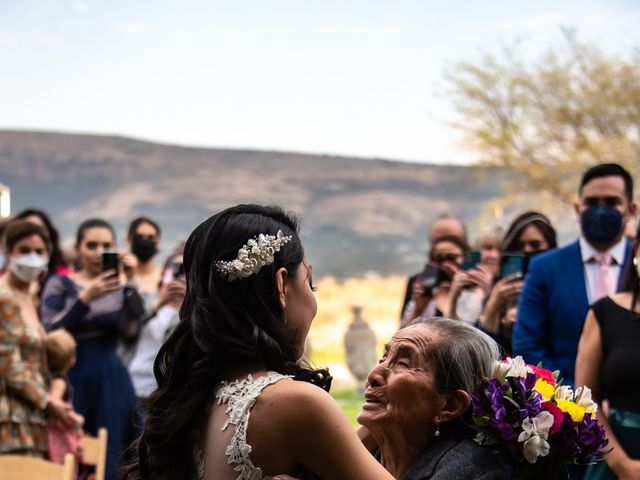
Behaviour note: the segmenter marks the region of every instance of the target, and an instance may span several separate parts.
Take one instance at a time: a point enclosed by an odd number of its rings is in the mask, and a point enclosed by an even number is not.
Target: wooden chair
[[[93,477],[96,480],[104,480],[105,475],[107,444],[108,433],[106,428],[99,428],[97,437],[93,437],[85,434],[81,440],[82,454],[82,464],[95,466],[95,473]]]
[[[0,455],[0,477],[3,480],[74,480],[75,471],[74,458],[72,454],[66,454],[64,458],[64,464],[60,465],[43,459],[34,457],[10,454],[11,455]]]

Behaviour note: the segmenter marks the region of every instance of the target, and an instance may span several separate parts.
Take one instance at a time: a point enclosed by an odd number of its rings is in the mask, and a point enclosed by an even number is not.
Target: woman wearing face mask
[[[143,326],[131,360],[127,365],[141,409],[145,409],[145,402],[148,397],[157,386],[153,371],[153,363],[160,348],[170,333],[175,327],[179,321],[178,312],[184,298],[186,289],[183,259],[184,241],[167,259],[164,266],[157,311]]]
[[[609,405],[606,414],[599,408],[598,419],[605,427],[612,451],[605,457],[605,462],[590,466],[584,478],[588,480],[613,479],[640,479],[640,356],[638,345],[640,337],[640,228],[635,235],[634,258],[626,274],[623,292],[596,301],[588,312],[579,345],[576,366],[576,384],[590,386],[595,401],[607,400]]]
[[[137,264],[135,268],[133,280],[137,283],[138,289],[144,300],[147,311],[151,312],[157,307],[156,303],[158,299],[160,280],[161,282],[162,271],[154,261],[154,258],[158,252],[158,247],[161,233],[160,226],[152,220],[146,217],[140,217],[133,220],[129,225],[127,237],[130,246],[130,250],[137,260]]]
[[[115,479],[122,453],[135,436],[135,397],[132,384],[126,369],[116,353],[118,343],[132,325],[140,326],[144,313],[142,301],[134,286],[130,283],[133,276],[133,263],[127,254],[120,254],[119,268],[103,270],[103,253],[115,250],[115,234],[110,224],[100,219],[90,219],[81,224],[77,232],[76,250],[81,262],[81,268],[68,277],[52,275],[45,285],[42,297],[41,316],[43,324],[50,330],[63,327],[73,335],[77,343],[77,362],[69,372],[69,380],[74,388],[73,403],[76,411],[85,417],[84,429],[94,436],[100,427],[106,427],[109,431],[107,450],[107,479]]]
[[[35,302],[30,290],[47,268],[50,246],[46,233],[37,225],[23,221],[15,221],[8,225],[5,232],[5,250],[8,261],[7,271],[0,281],[0,454],[15,453],[36,456],[44,456],[47,449],[45,427],[48,414],[68,421],[70,410],[63,402],[47,395],[47,385],[46,334],[38,318]]]
[[[50,275],[56,274],[67,275],[71,273],[70,262],[68,262],[60,246],[60,241],[59,234],[48,215],[43,210],[29,208],[22,211],[16,215],[16,219],[29,221],[38,225],[45,230],[49,237],[51,246],[51,252],[47,269],[47,274]]]

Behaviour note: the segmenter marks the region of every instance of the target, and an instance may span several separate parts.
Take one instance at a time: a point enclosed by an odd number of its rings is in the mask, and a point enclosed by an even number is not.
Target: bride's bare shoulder
[[[324,390],[307,382],[287,379],[278,382],[263,391],[261,398],[262,403],[269,406],[270,414],[281,414],[286,415],[289,419],[294,418],[300,414],[304,414],[310,411],[317,412],[317,409],[328,410],[335,412],[340,410],[334,399]]]

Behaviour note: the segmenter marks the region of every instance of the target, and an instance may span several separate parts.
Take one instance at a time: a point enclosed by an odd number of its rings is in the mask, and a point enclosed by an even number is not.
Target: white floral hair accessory
[[[259,272],[262,267],[270,265],[274,263],[274,255],[281,250],[282,247],[292,239],[292,236],[285,236],[280,229],[276,235],[271,235],[259,234],[256,238],[248,240],[246,244],[239,250],[236,259],[229,261],[217,261],[215,267],[220,274],[227,277],[230,282],[248,277]]]

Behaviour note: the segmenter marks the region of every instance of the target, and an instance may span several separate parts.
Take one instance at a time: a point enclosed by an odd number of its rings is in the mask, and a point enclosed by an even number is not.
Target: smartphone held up
[[[109,270],[114,270],[116,275],[118,272],[120,260],[119,262],[119,256],[117,252],[104,252],[102,255],[102,272],[111,271]]]

